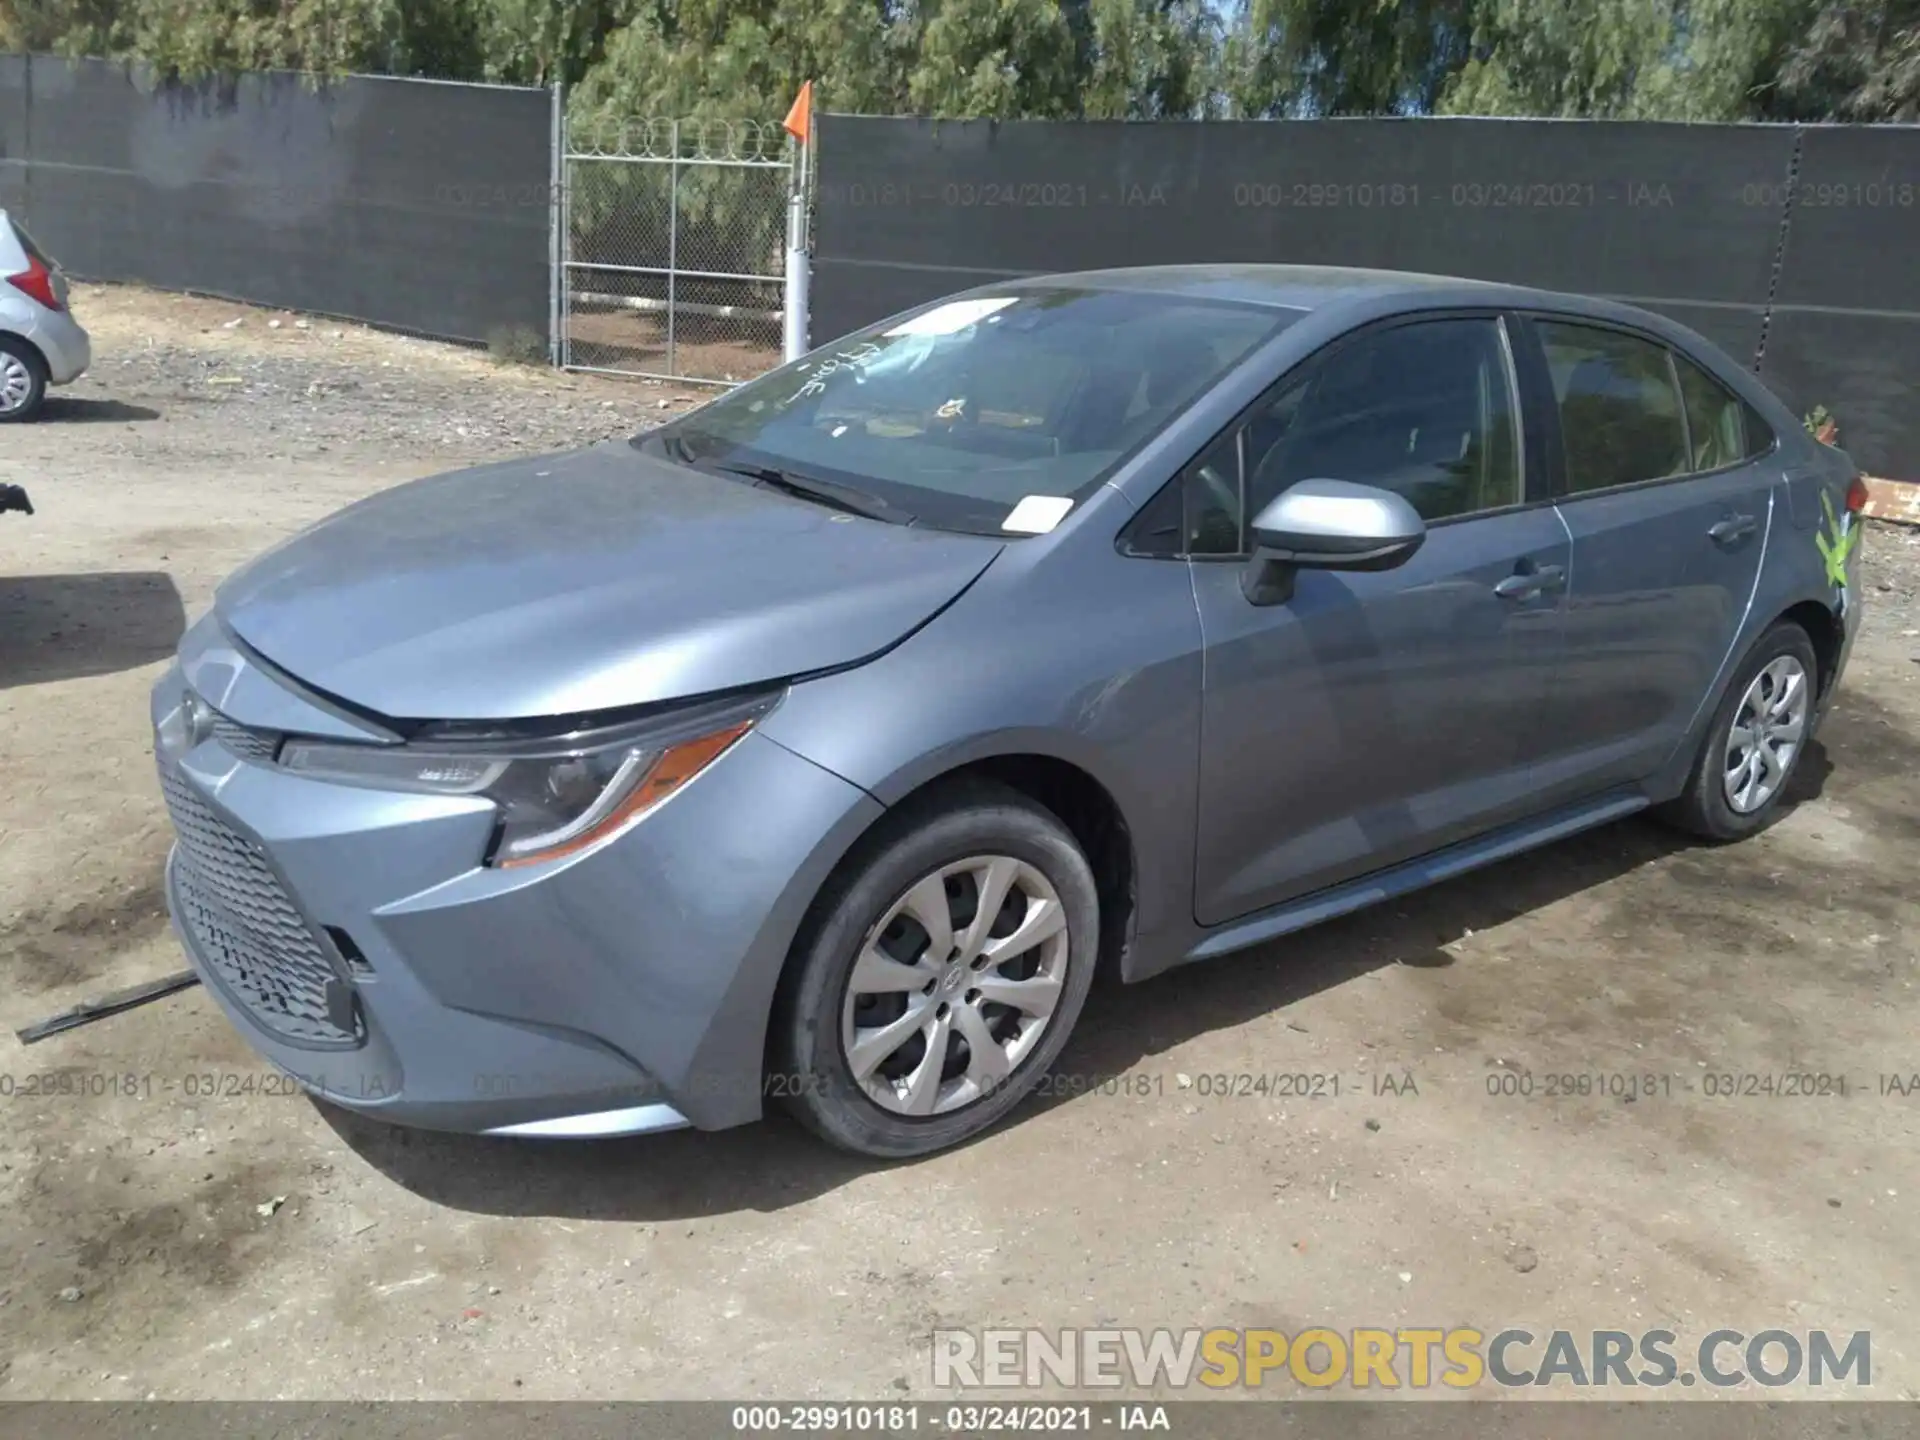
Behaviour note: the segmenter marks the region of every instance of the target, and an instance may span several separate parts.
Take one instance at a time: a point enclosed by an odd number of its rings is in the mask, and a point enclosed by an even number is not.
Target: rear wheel
[[[983,783],[931,797],[883,823],[824,899],[820,920],[796,953],[776,1021],[774,1090],[810,1129],[840,1148],[887,1159],[927,1154],[963,1142],[999,1121],[1030,1092],[1064,1046],[1090,987],[1099,932],[1098,896],[1088,860],[1058,818],[1011,788]]]
[[[0,335],[0,423],[23,422],[32,419],[40,409],[45,396],[47,377],[45,362],[36,349],[13,336]]]
[[[1737,840],[1762,828],[1773,819],[1811,735],[1819,669],[1811,641],[1800,625],[1781,621],[1760,637],[1739,669],[1709,727],[1684,793],[1661,812],[1665,819],[1694,834],[1715,841]]]

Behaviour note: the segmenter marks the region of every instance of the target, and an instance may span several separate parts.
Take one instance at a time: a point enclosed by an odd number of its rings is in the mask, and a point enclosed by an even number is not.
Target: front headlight
[[[604,842],[637,822],[721,756],[771,709],[776,696],[690,707],[663,718],[540,741],[439,741],[388,747],[291,739],[280,749],[279,765],[303,775],[384,789],[489,798],[499,807],[500,824],[486,863],[503,868],[556,859]]]

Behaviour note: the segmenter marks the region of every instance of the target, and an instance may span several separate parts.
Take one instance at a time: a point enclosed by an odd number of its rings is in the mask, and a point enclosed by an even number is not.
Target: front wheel
[[[1007,786],[977,782],[908,806],[880,825],[823,897],[818,923],[799,942],[775,1021],[773,1090],[811,1130],[840,1148],[879,1158],[907,1158],[957,1145],[993,1125],[1029,1094],[1064,1047],[1091,985],[1099,934],[1099,901],[1090,865],[1070,833],[1053,814]]]
[[[1781,621],[1762,635],[1747,655],[1710,724],[1685,791],[1660,813],[1680,828],[1711,841],[1734,841],[1758,831],[1773,819],[1811,735],[1818,684],[1818,665],[1811,641],[1800,625]]]

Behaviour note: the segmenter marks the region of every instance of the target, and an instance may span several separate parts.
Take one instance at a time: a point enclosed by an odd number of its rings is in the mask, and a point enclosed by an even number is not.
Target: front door
[[[1256,607],[1241,590],[1242,561],[1226,557],[1192,561],[1206,650],[1196,867],[1196,919],[1210,926],[1417,855],[1529,812],[1529,764],[1544,689],[1559,660],[1569,545],[1551,505],[1529,504],[1510,346],[1497,316],[1425,319],[1364,331],[1317,357],[1258,406],[1231,445],[1214,447],[1189,478],[1189,492],[1224,509],[1237,487],[1248,518],[1289,485],[1314,477],[1377,485],[1407,496],[1431,526],[1424,545],[1401,569],[1373,574],[1301,570],[1291,600]]]
[[[1558,504],[1574,547],[1568,593],[1565,667],[1550,689],[1538,779],[1544,799],[1566,798],[1644,779],[1675,753],[1727,661],[1757,586],[1778,476],[1770,430],[1738,398],[1690,360],[1647,336],[1538,317],[1532,323],[1557,404],[1565,493]]]

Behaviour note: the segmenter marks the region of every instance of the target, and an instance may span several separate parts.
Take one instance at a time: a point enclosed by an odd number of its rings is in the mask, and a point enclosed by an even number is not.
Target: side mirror
[[[1309,479],[1295,484],[1271,501],[1255,518],[1252,525],[1253,551],[1242,582],[1248,601],[1258,605],[1282,603],[1291,598],[1295,573],[1302,568],[1359,571],[1383,571],[1404,564],[1423,544],[1427,528],[1418,513],[1403,497],[1379,488],[1330,479]]]

